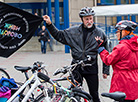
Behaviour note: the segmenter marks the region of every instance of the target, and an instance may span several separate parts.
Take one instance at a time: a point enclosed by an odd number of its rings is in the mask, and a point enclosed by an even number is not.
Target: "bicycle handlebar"
[[[60,69],[58,68],[53,74],[53,76],[58,75],[60,73],[66,74],[67,72],[67,70],[65,69]]]
[[[84,64],[88,61],[90,61],[90,58],[83,60],[78,61],[80,60],[76,61],[76,63],[69,66],[64,66],[64,67],[60,69],[58,68],[53,74],[53,76],[57,75],[61,73],[66,74],[69,70],[73,69],[73,67],[75,67],[79,65],[81,65],[83,67],[88,66],[92,66],[92,64]],[[73,71],[74,70],[72,70],[72,71]]]

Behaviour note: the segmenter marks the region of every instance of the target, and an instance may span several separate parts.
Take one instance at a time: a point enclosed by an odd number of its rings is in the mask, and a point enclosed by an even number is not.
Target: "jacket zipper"
[[[85,57],[85,43],[83,38],[84,34],[82,37],[83,41],[83,50],[82,59],[86,58]]]

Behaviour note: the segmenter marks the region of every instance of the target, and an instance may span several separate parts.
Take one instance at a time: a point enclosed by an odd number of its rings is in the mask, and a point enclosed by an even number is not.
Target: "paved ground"
[[[0,66],[6,68],[6,69],[9,73],[11,77],[12,77],[17,81],[24,81],[24,75],[14,69],[14,66],[17,65],[28,66],[32,66],[32,64],[36,61],[40,61],[44,62],[45,66],[46,64],[46,69],[47,69],[51,78],[55,78],[52,75],[53,72],[58,68],[60,68],[66,65],[70,65],[71,60],[71,56],[70,54],[66,54],[63,52],[47,52],[46,54],[42,54],[39,52],[21,52],[19,51],[15,53],[10,57],[8,58],[2,58],[1,56],[0,61]],[[111,76],[110,75],[107,79],[103,79],[102,76],[101,71],[102,73],[102,65],[101,60],[97,61],[99,62],[99,83],[100,81],[99,89],[99,93],[106,92],[110,91],[109,90]],[[100,96],[101,102],[112,102],[112,100],[105,98],[104,98]],[[88,90],[85,81],[84,82],[84,86],[85,90]],[[69,84],[65,83],[64,82],[64,86],[66,86]],[[112,71],[110,68],[111,72],[112,74]]]

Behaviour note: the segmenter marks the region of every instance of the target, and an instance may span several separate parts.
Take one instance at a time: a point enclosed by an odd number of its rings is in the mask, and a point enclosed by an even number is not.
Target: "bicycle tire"
[[[35,102],[43,102],[41,101],[46,102],[48,101],[45,100],[45,96],[42,92],[40,95],[38,95],[34,101]],[[78,102],[76,98],[75,100],[75,97],[70,97],[72,98],[66,99],[65,98],[64,102]],[[61,100],[53,99],[49,102],[59,102]]]
[[[71,96],[68,102],[78,102],[76,98],[72,97]]]
[[[75,96],[75,98],[77,101],[78,102],[93,102],[93,100],[84,98],[82,94]]]
[[[9,75],[4,69],[0,68],[0,75],[1,79],[2,77],[10,79],[10,76]]]
[[[79,102],[93,102],[93,100],[88,100],[82,97],[81,96],[79,100],[76,101]]]

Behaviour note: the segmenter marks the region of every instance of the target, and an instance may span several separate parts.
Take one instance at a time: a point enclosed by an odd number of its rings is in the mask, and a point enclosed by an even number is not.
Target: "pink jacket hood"
[[[126,43],[131,50],[135,52],[138,51],[138,36],[135,36],[133,37],[129,40],[121,40],[120,43]]]

